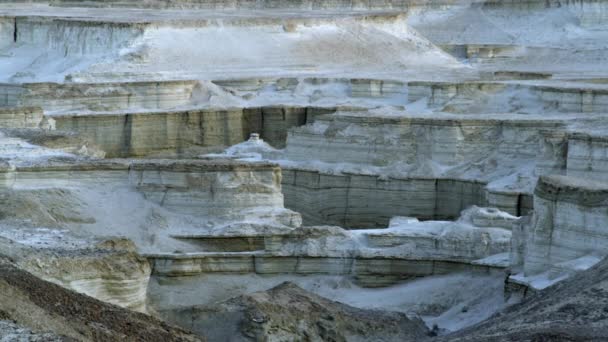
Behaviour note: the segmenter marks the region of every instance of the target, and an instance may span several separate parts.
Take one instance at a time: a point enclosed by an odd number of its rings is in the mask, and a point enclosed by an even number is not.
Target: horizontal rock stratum
[[[308,341],[561,341],[606,339],[608,328],[602,307],[608,232],[608,1],[600,0],[74,0],[17,0],[0,2],[0,298],[0,340],[171,341],[207,340]]]

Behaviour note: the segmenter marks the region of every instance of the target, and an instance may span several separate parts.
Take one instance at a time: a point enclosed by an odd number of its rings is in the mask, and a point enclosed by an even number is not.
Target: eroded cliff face
[[[46,280],[110,303],[138,311],[154,313],[147,308],[147,290],[151,272],[151,265],[141,252],[156,252],[193,251],[198,247],[171,236],[202,225],[205,230],[216,226],[213,222],[236,226],[251,224],[274,226],[288,230],[301,224],[299,215],[283,208],[283,198],[280,192],[280,171],[274,165],[262,163],[248,164],[228,161],[220,162],[155,160],[141,161],[95,159],[88,154],[81,156],[62,151],[82,144],[81,140],[63,136],[58,140],[37,131],[23,129],[6,132],[12,136],[3,139],[5,150],[17,156],[7,161],[3,168],[0,217],[2,254],[11,257],[18,266]],[[22,138],[55,147],[49,148],[27,144]]]
[[[606,219],[607,212],[606,191],[607,185],[600,181],[555,175],[541,177],[535,189],[535,210],[532,216],[514,227],[511,263],[515,274],[508,279],[515,285],[525,285],[534,290],[543,289],[578,272],[589,268],[601,260],[606,254],[604,238],[605,231],[603,223]]]
[[[27,326],[38,331],[53,331],[57,336],[47,335],[43,338],[62,340],[92,341],[122,339],[133,340],[164,341],[201,341],[201,339],[183,330],[168,325],[152,317],[115,306],[65,289],[59,286],[45,281],[19,268],[3,259],[0,265],[0,304],[3,320],[12,320],[19,324]],[[15,329],[11,325],[10,330],[3,328],[0,332],[3,337],[13,335]],[[15,338],[31,338],[20,331]]]
[[[418,340],[471,326],[525,297],[522,311],[505,311],[506,322],[495,326],[496,319],[453,338],[553,338],[548,329],[563,316],[573,320],[574,336],[596,338],[604,330],[600,314],[578,313],[578,305],[589,300],[582,296],[564,306],[548,299],[549,311],[535,310],[538,297],[529,296],[569,277],[573,279],[607,255],[606,151],[608,10],[604,1],[367,1],[55,0],[0,3],[0,253],[12,260],[4,269],[5,301],[0,302],[0,335],[38,338],[188,340],[194,337],[153,319],[117,309],[116,317],[109,318],[105,306],[67,291],[79,292],[112,304],[151,314],[213,339],[298,339],[306,334],[311,340]],[[519,318],[528,330],[512,335],[493,332],[511,328]],[[43,288],[60,303],[40,301]],[[577,334],[585,323],[592,327],[589,334]],[[309,292],[291,285],[275,286],[289,280]],[[14,282],[13,275],[36,287]],[[317,295],[352,305],[333,303]]]
[[[144,313],[149,313],[147,306],[147,289],[151,272],[151,268],[147,260],[139,255],[130,241],[126,240],[107,240],[89,247],[71,248],[57,244],[57,239],[66,245],[79,243],[76,241],[70,241],[70,237],[65,234],[33,230],[17,243],[23,243],[27,246],[15,246],[12,240],[4,239],[3,244],[7,245],[7,240],[13,243],[10,249],[12,258],[18,266],[42,279],[62,286],[73,291],[84,294],[102,301]],[[40,244],[47,245],[40,249]],[[40,240],[34,242],[32,238]]]

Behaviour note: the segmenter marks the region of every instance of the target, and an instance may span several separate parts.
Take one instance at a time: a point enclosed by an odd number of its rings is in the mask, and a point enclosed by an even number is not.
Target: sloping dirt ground
[[[74,340],[83,341],[160,341],[164,342],[181,341],[203,341],[199,337],[147,315],[131,311],[70,291],[59,286],[42,280],[25,271],[19,269],[6,260],[0,259],[0,317],[4,320],[12,321],[20,326],[41,332],[50,331],[58,335],[63,336],[66,341]]]
[[[404,313],[361,309],[326,299],[304,290],[292,283],[286,282],[272,289],[239,296],[211,306],[192,307],[173,313],[172,321],[177,321],[187,327],[189,322],[192,330],[205,335],[212,341],[326,341],[341,342],[372,341],[420,341],[428,337],[428,330],[420,319],[410,319]]]
[[[519,304],[512,306],[477,325],[444,337],[439,341],[462,342],[471,342],[536,341],[534,342],[608,341],[608,259],[604,259],[596,266],[542,291]]]

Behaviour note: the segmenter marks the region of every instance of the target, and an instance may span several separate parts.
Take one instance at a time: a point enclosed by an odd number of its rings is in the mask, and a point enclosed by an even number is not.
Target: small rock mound
[[[236,297],[213,306],[188,308],[175,313],[174,319],[191,323],[194,331],[199,332],[214,341],[237,341],[248,340],[271,341],[419,341],[428,336],[428,330],[422,321],[417,319],[410,319],[402,313],[360,309],[329,300],[304,290],[292,283],[286,282],[278,286],[266,291]]]

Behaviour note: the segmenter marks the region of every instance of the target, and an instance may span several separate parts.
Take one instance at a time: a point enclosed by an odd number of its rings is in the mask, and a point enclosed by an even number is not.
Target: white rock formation
[[[452,330],[473,323],[502,307],[503,270],[510,265],[512,273],[507,286],[541,289],[594,264],[607,253],[605,184],[608,179],[608,86],[608,8],[605,1],[389,0],[378,1],[198,0],[37,0],[0,3],[0,254],[9,254],[19,266],[57,284],[127,307],[166,314],[188,306],[200,291],[208,299],[221,299],[240,282],[265,276],[264,286],[276,285],[279,278],[336,277],[341,283],[380,288],[417,277],[471,277],[478,290],[483,279],[492,285],[485,291],[469,291],[432,314],[430,321]],[[377,298],[382,307],[392,307],[380,290],[359,289],[356,297]],[[475,314],[463,318],[463,309],[480,301]],[[433,282],[433,297],[452,283]],[[440,305],[416,290],[422,305]],[[487,293],[491,301],[482,301],[475,292]],[[248,284],[241,291],[266,290]],[[146,309],[147,295],[155,305]]]
[[[588,269],[608,254],[604,221],[608,219],[607,185],[601,182],[565,176],[541,176],[535,191],[534,213],[530,220],[514,225],[511,262],[518,273],[508,278],[513,282],[530,286],[534,289],[542,289],[578,271]]]

